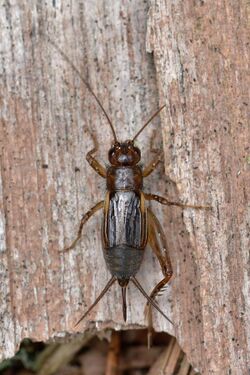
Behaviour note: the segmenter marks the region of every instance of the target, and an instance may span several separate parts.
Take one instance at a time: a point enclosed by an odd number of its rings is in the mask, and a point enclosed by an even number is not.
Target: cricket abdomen
[[[104,250],[104,257],[108,268],[113,276],[116,276],[118,280],[128,280],[131,276],[135,276],[139,269],[142,261],[144,252],[140,249],[133,248],[125,245],[121,245],[110,248]]]

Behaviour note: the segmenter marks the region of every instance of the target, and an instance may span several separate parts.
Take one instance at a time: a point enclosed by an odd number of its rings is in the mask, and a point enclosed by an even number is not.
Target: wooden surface
[[[1,319],[0,342],[2,357],[11,356],[24,337],[47,341],[50,337],[60,338],[88,329],[141,327],[145,325],[143,312],[145,301],[131,285],[128,295],[128,323],[124,324],[122,318],[120,289],[115,285],[78,329],[74,328],[75,322],[95,298],[109,278],[102,255],[100,234],[101,214],[94,216],[83,231],[83,239],[76,249],[67,254],[58,252],[74,238],[82,214],[103,198],[106,184],[86,163],[85,154],[92,146],[90,132],[96,132],[100,143],[99,158],[104,162],[113,137],[105,119],[93,99],[65,60],[47,40],[47,34],[61,47],[89,82],[110,115],[120,140],[130,138],[160,105],[166,103],[167,109],[158,120],[139,137],[138,143],[142,150],[142,162],[150,160],[149,142],[155,128],[155,143],[160,147],[163,133],[166,176],[162,165],[145,183],[145,190],[190,203],[210,203],[214,211],[208,212],[159,207],[156,202],[151,205],[166,230],[175,277],[159,302],[161,307],[174,322],[174,328],[154,312],[155,328],[175,335],[193,366],[203,374],[240,374],[246,374],[249,367],[249,286],[249,209],[249,130],[247,126],[248,94],[247,70],[246,11],[244,1],[222,3],[155,1],[151,6],[142,0],[129,2],[96,1],[54,2],[4,1],[0,8],[1,26],[1,188],[2,196],[0,272]],[[138,278],[147,291],[161,278],[159,266],[148,248]]]
[[[175,279],[172,285],[174,298],[173,314],[177,327],[176,334],[182,349],[187,353],[190,360],[202,373],[227,374],[247,374],[250,368],[249,355],[249,309],[250,305],[249,274],[249,189],[250,185],[249,170],[249,82],[247,82],[247,67],[249,60],[249,52],[246,35],[246,4],[242,1],[236,2],[191,2],[158,1],[151,7],[148,23],[148,50],[154,52],[158,80],[161,84],[162,95],[167,98],[168,112],[163,124],[165,149],[165,163],[166,173],[175,183],[181,199],[185,201],[210,202],[213,208],[212,215],[185,210],[183,223],[185,230],[181,233],[174,215],[171,234]]]

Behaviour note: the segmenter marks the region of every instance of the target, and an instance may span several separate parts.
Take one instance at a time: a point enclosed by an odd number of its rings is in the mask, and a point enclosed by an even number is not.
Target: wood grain
[[[157,87],[152,55],[146,52],[146,24],[148,5],[142,1],[134,3],[95,1],[87,3],[82,1],[70,2],[51,1],[46,3],[14,1],[10,4],[7,0],[1,8],[2,32],[1,50],[2,62],[1,108],[1,173],[2,199],[1,296],[1,356],[11,356],[16,351],[21,340],[25,337],[46,341],[52,337],[57,338],[87,330],[99,330],[109,327],[141,327],[145,325],[144,314],[145,300],[132,285],[128,291],[128,323],[123,324],[120,288],[116,284],[85,321],[76,329],[74,324],[94,300],[110,277],[103,259],[100,233],[101,215],[97,215],[88,222],[83,231],[83,239],[76,249],[65,254],[60,251],[75,238],[81,216],[96,203],[104,198],[106,182],[91,169],[84,157],[94,144],[89,133],[96,132],[100,145],[97,157],[107,165],[107,152],[112,142],[112,135],[106,120],[96,103],[68,63],[48,41],[46,35],[54,40],[81,72],[98,96],[112,119],[119,139],[130,139],[159,106]],[[160,268],[148,248],[142,267],[138,276],[146,290],[150,290],[161,277]],[[149,152],[149,140],[154,128],[158,129],[156,144],[161,140],[159,117],[138,139],[138,144],[142,149],[142,160],[148,162],[152,156]],[[158,178],[163,169],[159,169],[146,183],[147,189],[158,192]],[[174,332],[168,324],[155,314],[156,328]],[[171,315],[167,294],[161,305],[167,315]]]
[[[176,336],[189,361],[204,374],[247,374],[250,368],[249,347],[249,309],[250,305],[249,272],[249,191],[250,184],[249,167],[249,83],[247,71],[249,62],[249,40],[247,40],[247,7],[244,1],[234,2],[176,1],[157,1],[152,4],[149,15],[147,45],[148,51],[153,51],[161,94],[167,99],[168,111],[163,123],[165,152],[165,167],[167,175],[175,182],[180,198],[185,201],[193,202],[210,202],[213,208],[212,214],[184,210],[184,231],[180,233],[175,214],[173,215],[171,237],[175,277],[173,288],[174,301],[173,314],[177,327]]]
[[[1,30],[1,102],[0,154],[1,158],[1,183],[0,312],[1,321],[0,342],[2,358],[13,355],[24,337],[46,341],[52,338],[64,338],[79,331],[139,327],[146,325],[143,312],[145,301],[131,285],[128,292],[128,321],[125,325],[122,318],[120,289],[115,285],[77,330],[74,324],[99,293],[109,278],[102,255],[100,232],[101,215],[94,216],[85,227],[82,240],[75,250],[66,254],[59,252],[75,238],[81,216],[104,196],[105,183],[86,163],[85,154],[93,145],[90,132],[96,132],[100,145],[98,158],[107,164],[107,153],[112,141],[112,134],[100,109],[69,65],[48,41],[46,35],[52,38],[78,68],[97,94],[112,119],[119,139],[130,138],[160,105],[167,103],[167,110],[156,120],[138,139],[143,162],[150,160],[149,143],[154,131],[155,145],[161,147],[163,129],[165,169],[161,165],[145,183],[145,190],[185,202],[212,205],[212,212],[163,208],[152,202],[152,208],[159,218],[167,234],[170,254],[174,268],[174,277],[168,289],[159,301],[161,307],[175,323],[174,330],[159,314],[154,313],[155,328],[175,335],[193,366],[203,374],[247,374],[249,367],[249,206],[249,149],[247,64],[246,5],[242,0],[237,2],[171,1],[156,0],[150,4],[141,0],[129,2],[104,0],[64,2],[56,0],[45,2],[4,1],[0,8]],[[159,265],[148,248],[138,278],[148,292],[161,277]]]

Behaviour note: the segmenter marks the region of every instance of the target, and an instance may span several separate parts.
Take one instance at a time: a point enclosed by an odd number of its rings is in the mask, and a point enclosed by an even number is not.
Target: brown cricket
[[[150,344],[153,327],[152,320],[152,306],[172,324],[172,322],[159,307],[155,300],[156,297],[169,281],[173,272],[168,252],[165,234],[159,221],[152,211],[147,205],[147,201],[153,200],[168,206],[172,205],[184,208],[203,209],[211,208],[207,206],[198,206],[173,202],[158,195],[143,192],[143,179],[149,176],[163,158],[162,152],[158,151],[151,162],[143,168],[138,164],[141,158],[141,153],[139,148],[135,146],[135,140],[146,127],[163,109],[165,105],[161,106],[149,119],[136,134],[133,139],[119,142],[112,123],[101,103],[87,82],[65,54],[54,42],[49,39],[50,43],[57,49],[70,65],[80,78],[96,101],[107,119],[113,134],[113,143],[108,153],[109,165],[106,169],[93,155],[98,151],[98,143],[96,137],[92,135],[94,143],[94,148],[86,154],[86,159],[90,165],[106,182],[107,189],[105,199],[97,203],[82,217],[76,239],[65,250],[73,249],[81,237],[83,227],[90,217],[101,209],[103,213],[102,238],[104,259],[111,274],[111,278],[95,301],[78,321],[76,326],[82,321],[116,281],[121,285],[123,316],[125,322],[127,318],[126,299],[126,289],[130,281],[135,285],[147,300],[148,330],[148,340]],[[145,248],[149,244],[160,264],[163,277],[148,295],[135,276],[139,269],[142,262]]]

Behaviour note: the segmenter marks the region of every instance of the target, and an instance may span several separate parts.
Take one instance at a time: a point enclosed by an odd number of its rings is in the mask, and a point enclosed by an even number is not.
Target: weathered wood
[[[143,326],[145,300],[132,285],[128,291],[128,323],[124,324],[122,316],[120,288],[116,284],[85,321],[76,329],[74,324],[96,297],[109,277],[103,260],[100,234],[101,214],[96,214],[85,226],[81,243],[73,250],[65,254],[60,251],[75,238],[81,216],[96,203],[104,198],[105,181],[91,169],[84,157],[93,145],[90,132],[96,133],[100,143],[98,158],[107,164],[107,153],[112,141],[112,135],[106,120],[96,103],[70,66],[46,38],[46,34],[59,45],[86,78],[100,99],[112,119],[119,139],[126,139],[133,136],[140,127],[159,106],[155,73],[152,56],[145,50],[147,4],[142,1],[133,3],[89,1],[76,1],[71,4],[55,1],[45,3],[17,1],[10,3],[6,1],[1,9],[2,29],[1,48],[3,81],[1,86],[2,98],[1,146],[2,222],[1,271],[1,340],[2,356],[12,356],[24,336],[45,341],[52,337],[59,337],[89,328],[95,329]],[[146,290],[150,290],[161,277],[160,268],[148,249],[139,277]],[[154,155],[149,155],[149,140],[154,128],[158,128],[158,136],[154,141],[161,143],[159,119],[139,137],[138,143],[142,148],[142,160],[147,161]],[[164,170],[160,168],[146,184],[151,191],[165,193],[158,186],[158,177]],[[157,328],[173,332],[167,322],[161,320],[158,314],[154,314]],[[166,302],[160,305],[169,316],[171,308],[166,295]]]
[[[192,372],[196,374],[192,369],[190,365],[187,360],[186,355],[182,351],[175,338],[172,337],[170,342],[166,349],[159,355],[157,360],[151,367],[147,375],[170,375],[174,374],[179,375],[188,375]]]
[[[24,336],[40,340],[72,334],[78,330],[142,326],[146,323],[143,314],[144,299],[131,285],[128,295],[128,324],[123,324],[120,289],[116,285],[78,329],[74,328],[75,322],[95,298],[109,277],[102,255],[100,232],[101,215],[96,215],[85,226],[81,243],[67,255],[59,251],[75,237],[82,214],[103,198],[106,183],[86,164],[85,153],[92,148],[91,131],[97,134],[101,147],[98,156],[105,164],[107,151],[112,141],[112,134],[99,108],[70,66],[46,39],[47,34],[60,46],[88,80],[110,115],[120,140],[130,138],[161,104],[167,103],[167,110],[161,114],[164,145],[166,178],[162,166],[145,183],[145,190],[191,203],[212,203],[213,213],[199,211],[162,208],[152,202],[152,207],[163,223],[174,268],[174,278],[160,302],[161,307],[175,322],[175,330],[158,314],[154,313],[155,328],[175,334],[192,364],[202,373],[246,373],[249,359],[247,355],[249,324],[246,317],[249,311],[248,240],[247,224],[249,219],[246,207],[249,200],[249,133],[247,127],[247,96],[246,69],[247,64],[245,6],[242,0],[236,3],[209,2],[153,2],[149,10],[146,2],[79,1],[69,2],[27,2],[14,0],[10,3],[5,0],[0,8],[1,26],[1,173],[1,268],[0,301],[1,327],[0,334],[1,356],[12,356]],[[148,248],[138,277],[147,291],[161,278],[159,266]],[[159,119],[137,139],[143,150],[143,161],[149,160],[149,140],[154,128],[160,130]],[[145,50],[147,18],[148,22],[147,49],[154,52],[155,72],[152,55]],[[159,130],[154,143],[160,145],[161,135]]]
[[[50,345],[40,354],[37,362],[36,371],[37,375],[52,375],[56,373],[60,369],[70,363],[79,351],[81,349],[88,343],[93,336],[94,335],[88,334],[83,335],[85,336],[81,335],[70,342],[62,344],[54,343]]]
[[[161,94],[167,99],[168,110],[163,122],[165,151],[165,167],[166,173],[176,185],[180,198],[185,201],[194,202],[212,202],[213,214],[184,210],[184,231],[179,231],[179,222],[174,211],[169,239],[174,267],[175,278],[173,284],[173,315],[176,326],[176,335],[182,348],[193,365],[203,374],[248,374],[250,366],[249,333],[250,300],[249,277],[249,195],[250,191],[249,164],[249,82],[248,78],[249,50],[249,42],[247,38],[247,4],[243,1],[168,1],[158,0],[152,3],[149,14],[147,45],[148,51],[153,52]]]
[[[105,371],[105,375],[118,375],[119,371],[119,361],[121,353],[121,341],[120,332],[114,331],[112,334],[107,355],[106,362]]]

